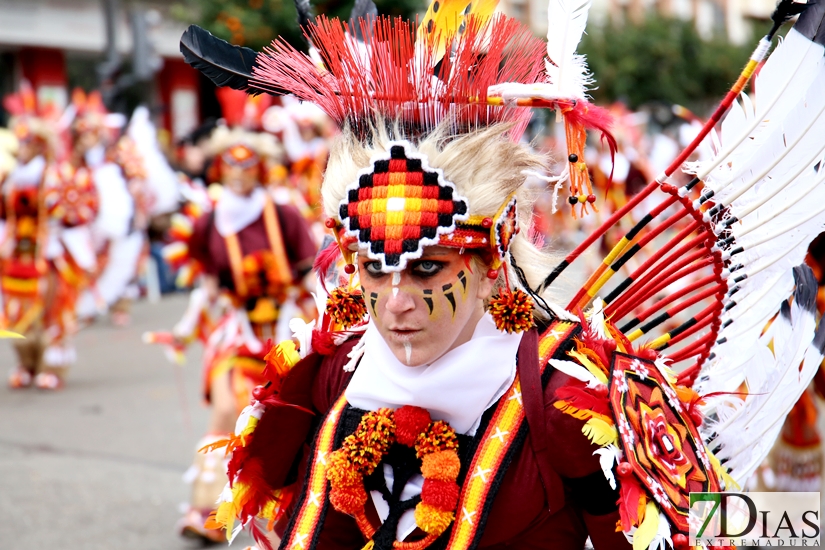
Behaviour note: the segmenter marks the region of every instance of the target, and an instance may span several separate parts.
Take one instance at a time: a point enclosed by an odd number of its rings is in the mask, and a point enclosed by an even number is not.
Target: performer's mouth
[[[393,338],[394,339],[401,342],[409,340],[422,330],[419,329],[407,328],[391,328],[390,332]]]

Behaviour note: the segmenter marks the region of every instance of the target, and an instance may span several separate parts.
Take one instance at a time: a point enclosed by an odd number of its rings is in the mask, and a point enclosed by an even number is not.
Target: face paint
[[[373,323],[400,363],[410,366],[429,364],[447,351],[471,338],[478,320],[484,313],[483,300],[492,288],[487,279],[467,267],[469,254],[461,255],[457,250],[439,247],[427,247],[420,258],[410,262],[402,272],[382,271],[379,263],[371,260],[365,255],[359,255],[359,275]],[[485,295],[478,294],[482,285],[490,287]]]
[[[452,283],[450,283],[442,286],[442,290],[446,299],[447,299],[451,306],[453,316],[455,316],[456,308],[456,302],[455,297],[453,293],[453,287]]]
[[[376,308],[376,303],[378,299],[378,293],[374,292],[370,292],[370,302],[371,308],[373,312],[373,317],[377,317],[378,315]]]
[[[465,300],[466,299],[467,295],[467,278],[465,273],[463,270],[458,273],[458,279],[461,284],[462,290],[462,296]]]
[[[431,316],[433,313],[434,305],[432,295],[433,291],[430,289],[424,289],[423,292],[423,299],[425,303],[428,307],[429,313]]]

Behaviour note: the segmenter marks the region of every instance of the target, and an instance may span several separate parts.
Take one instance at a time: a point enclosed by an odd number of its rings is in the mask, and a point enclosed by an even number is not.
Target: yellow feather
[[[654,502],[649,501],[646,506],[644,519],[634,534],[633,546],[633,550],[646,550],[657,534],[660,519],[658,510]]]
[[[23,339],[26,337],[16,332],[5,330],[0,330],[0,338]]]
[[[615,426],[600,418],[593,417],[585,423],[582,429],[583,434],[590,439],[591,442],[600,446],[605,446],[609,444],[618,444],[618,434]]]
[[[725,485],[725,490],[738,490],[741,488],[737,482],[732,478],[721,464],[718,458],[706,448],[705,449],[714,471],[721,478]]]
[[[464,12],[471,0],[433,0],[430,5],[417,31],[417,42],[422,44],[425,40],[432,44],[434,56],[431,61],[434,65],[443,57],[447,47],[447,40],[452,41],[464,19]]]
[[[608,379],[604,372],[599,368],[585,355],[577,351],[573,350],[568,354],[578,360],[597,380],[606,385],[608,384]]]

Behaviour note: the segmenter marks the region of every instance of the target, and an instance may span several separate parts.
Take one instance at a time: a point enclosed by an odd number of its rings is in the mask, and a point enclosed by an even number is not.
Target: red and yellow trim
[[[522,399],[520,380],[518,374],[511,387],[500,402],[475,454],[463,485],[457,510],[456,519],[447,548],[451,550],[463,550],[475,547],[474,543],[480,535],[479,531],[485,511],[490,505],[489,499],[493,481],[501,473],[501,467],[517,436],[525,422],[525,414]],[[543,375],[549,360],[561,344],[565,342],[576,327],[577,323],[555,321],[542,336],[539,342],[539,367]]]
[[[283,548],[289,550],[310,549],[318,530],[320,520],[325,503],[328,499],[329,487],[326,474],[328,467],[328,458],[334,450],[335,439],[340,417],[347,403],[343,392],[327,415],[319,431],[314,451],[311,457],[312,463],[304,492],[296,509],[294,526],[288,536],[288,542]]]

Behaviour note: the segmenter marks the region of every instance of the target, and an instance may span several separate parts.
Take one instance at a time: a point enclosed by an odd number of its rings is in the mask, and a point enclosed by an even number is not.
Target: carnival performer
[[[295,207],[275,203],[261,181],[266,171],[264,159],[273,147],[272,136],[219,127],[212,134],[210,148],[215,157],[212,167],[216,180],[223,183],[215,208],[195,221],[188,239],[188,256],[198,264],[202,273],[201,286],[193,292],[189,311],[173,331],[178,342],[190,341],[197,331],[205,342],[204,359],[204,397],[211,407],[207,434],[198,444],[197,450],[231,433],[238,414],[250,401],[252,389],[266,381],[263,372],[267,341],[277,338],[280,310],[285,301],[300,290],[312,266],[316,249],[305,222]],[[183,535],[209,540],[217,540],[222,534],[215,530],[204,528],[204,524],[226,482],[224,463],[220,452],[198,454],[187,478],[192,482],[192,497],[189,510],[178,525]],[[204,327],[204,316],[211,303],[222,312],[214,328]],[[178,216],[173,225],[186,223]]]
[[[375,6],[361,5],[352,25],[321,17],[304,27],[313,50],[309,56],[278,40],[262,55],[226,43],[193,26],[183,35],[181,48],[187,61],[221,84],[256,91],[289,90],[302,100],[315,102],[341,126],[343,134],[334,142],[322,189],[324,211],[337,245],[321,252],[315,267],[323,280],[334,279],[321,322],[295,327],[295,340],[281,343],[266,356],[265,383],[239,418],[233,435],[208,447],[228,450],[230,482],[206,527],[225,526],[230,537],[246,525],[266,548],[273,528],[283,549],[544,548],[582,550],[588,537],[595,549],[688,549],[689,494],[741,487],[767,454],[786,416],[819,367],[825,346],[825,324],[815,325],[815,277],[801,262],[809,244],[825,223],[825,191],[819,165],[825,151],[823,37],[824,3],[812,3],[761,69],[759,91],[771,85],[765,112],[749,113],[734,101],[766,54],[778,27],[806,6],[783,1],[743,73],[692,145],[552,269],[528,239],[530,206],[524,179],[547,163],[518,142],[533,106],[556,109],[564,122],[571,211],[580,218],[597,207],[582,150],[588,128],[608,136],[609,116],[586,100],[587,67],[574,50],[584,30],[589,3],[550,2],[547,44],[515,20],[491,15],[491,4],[432,2],[417,31],[403,21],[372,16]],[[555,280],[623,216],[648,199],[651,209],[622,237],[563,308],[550,301]],[[722,152],[690,169],[697,176],[678,188],[669,181],[728,109],[733,109],[721,135]],[[640,250],[654,251],[627,276],[612,277]],[[326,277],[341,256],[345,275]]]
[[[99,200],[88,169],[70,159],[58,163],[54,158],[56,121],[48,121],[35,115],[33,93],[25,88],[18,94],[18,101],[11,97],[6,105],[22,107],[11,111],[19,115],[10,123],[20,141],[17,168],[8,175],[2,186],[5,233],[0,250],[2,254],[2,288],[4,304],[4,322],[7,328],[25,335],[27,339],[14,343],[20,363],[11,373],[8,384],[13,388],[24,388],[34,383],[38,388],[54,390],[64,386],[68,368],[74,363],[76,355],[71,339],[76,329],[75,306],[79,292],[87,282],[96,264],[88,226],[95,219]],[[75,159],[85,152],[80,146],[70,152]]]
[[[91,319],[117,305],[113,311],[113,321],[117,324],[128,322],[128,302],[127,289],[137,271],[144,241],[143,234],[134,224],[140,217],[138,205],[145,196],[145,168],[142,157],[128,137],[122,139],[120,135],[126,125],[126,116],[108,111],[98,91],[87,93],[78,88],[73,92],[71,108],[74,112],[71,128],[72,147],[83,152],[74,156],[74,164],[89,170],[100,200],[99,212],[91,228],[95,249],[97,266],[93,279],[80,297],[77,308],[80,318]],[[141,200],[136,202],[132,190]]]

